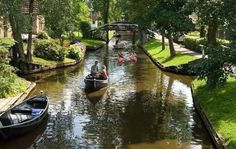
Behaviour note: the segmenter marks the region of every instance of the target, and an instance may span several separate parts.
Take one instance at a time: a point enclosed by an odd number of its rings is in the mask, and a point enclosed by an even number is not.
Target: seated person
[[[102,67],[102,72],[101,70],[100,77],[98,78],[105,80],[106,80],[108,76],[107,75],[106,66],[104,64]]]
[[[94,65],[91,67],[91,76],[95,78],[97,78],[98,74],[98,61],[95,61]]]

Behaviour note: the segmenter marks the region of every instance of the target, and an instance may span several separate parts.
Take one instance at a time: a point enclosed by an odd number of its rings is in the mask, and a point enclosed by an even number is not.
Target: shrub
[[[80,29],[84,38],[88,38],[90,35],[91,26],[89,22],[82,21],[81,23],[80,21],[79,27],[80,25]]]
[[[39,33],[38,34],[38,38],[41,39],[51,39],[47,32],[43,31]]]
[[[8,64],[9,60],[8,56],[8,52],[7,48],[8,46],[4,45],[3,47],[1,44],[0,49],[0,85],[0,98],[4,98],[10,96],[12,96],[16,94],[25,90],[27,84],[26,83],[26,82],[16,76],[13,72],[15,69],[11,66]]]
[[[186,36],[185,41],[184,39],[184,44],[186,48],[196,52],[201,53],[201,49],[200,45],[205,45],[206,47],[207,43],[207,40],[204,38],[199,38],[192,36]]]
[[[67,57],[73,59],[80,60],[84,55],[82,49],[76,44],[72,45],[67,49]]]
[[[34,55],[37,57],[43,58],[48,60],[59,61],[63,61],[64,59],[65,54],[64,53],[64,48],[59,45],[53,40],[48,40],[44,39],[42,40],[36,40],[35,42],[35,46]]]
[[[208,47],[205,49],[208,54],[208,57],[201,60],[201,62],[194,66],[194,70],[200,80],[204,80],[203,79],[207,81],[207,87],[210,88],[214,88],[220,85],[224,85],[226,81],[229,74],[231,73],[230,64],[234,58],[236,53],[235,50],[224,50],[223,48],[219,47]]]

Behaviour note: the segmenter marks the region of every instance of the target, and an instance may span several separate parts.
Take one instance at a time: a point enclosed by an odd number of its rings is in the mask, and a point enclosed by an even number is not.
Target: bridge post
[[[133,33],[132,44],[135,45],[135,31],[133,31]]]
[[[108,46],[109,40],[109,30],[106,30],[106,43]]]

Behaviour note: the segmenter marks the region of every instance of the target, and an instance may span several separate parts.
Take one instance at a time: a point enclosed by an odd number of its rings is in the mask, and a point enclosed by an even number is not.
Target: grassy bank
[[[99,40],[87,39],[82,39],[82,43],[85,45],[87,46],[85,47],[90,47],[95,48],[104,44],[104,41]]]
[[[75,62],[75,60],[67,58],[64,59],[64,61],[55,61],[47,60],[33,56],[33,62],[38,63],[42,65],[46,65],[50,67],[54,67],[60,64],[65,63]]]
[[[236,82],[235,78],[229,78],[226,85],[212,90],[207,90],[205,87],[206,84],[205,81],[201,81],[197,80],[194,81],[194,94],[206,113],[208,118],[212,123],[216,131],[220,133],[229,144],[228,148],[236,149],[236,91]]]
[[[182,54],[177,52],[175,57],[170,57],[170,51],[168,46],[166,44],[166,49],[162,51],[162,46],[160,40],[159,40],[154,39],[149,41],[144,44],[144,47],[150,55],[154,58],[159,62],[165,66],[177,66],[183,64],[185,64],[189,62],[197,59],[197,58],[191,55],[187,54]]]

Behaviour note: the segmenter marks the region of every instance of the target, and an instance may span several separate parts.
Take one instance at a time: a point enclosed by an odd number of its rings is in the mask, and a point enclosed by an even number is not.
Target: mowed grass
[[[187,54],[182,54],[177,52],[175,57],[170,57],[170,51],[168,46],[166,44],[166,49],[162,51],[162,46],[160,40],[158,40],[154,39],[149,41],[144,44],[144,47],[151,56],[159,62],[165,66],[177,66],[183,64],[189,63],[189,62],[197,59],[197,58],[191,55]]]
[[[46,65],[52,67],[57,66],[59,64],[73,62],[75,62],[75,60],[67,58],[64,59],[64,61],[54,61],[48,60],[41,58],[33,56],[33,62],[38,63],[42,65]]]
[[[104,41],[99,40],[87,39],[82,39],[82,43],[86,45],[86,47],[93,47],[94,48],[104,44]]]
[[[219,87],[215,89],[209,90],[206,89],[206,83],[205,81],[195,80],[193,84],[194,84],[194,94],[200,103],[214,127],[224,138],[229,144],[228,148],[232,149],[236,149],[236,79],[232,77],[228,78],[227,83],[225,86]]]

